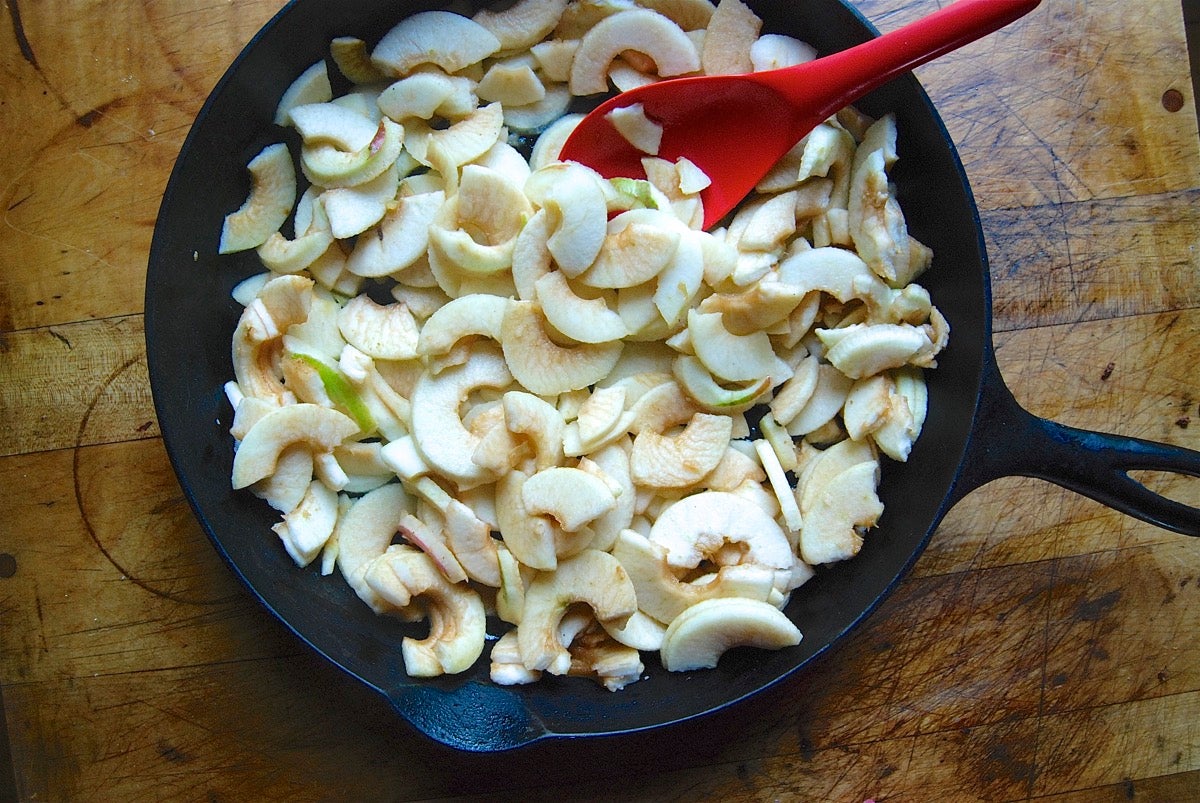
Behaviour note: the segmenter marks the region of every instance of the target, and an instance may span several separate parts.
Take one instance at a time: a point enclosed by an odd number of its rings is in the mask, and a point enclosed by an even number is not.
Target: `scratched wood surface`
[[[29,800],[246,799],[652,798],[758,800],[1185,800],[1200,794],[1200,546],[1035,480],[1003,479],[970,495],[951,512],[909,578],[869,622],[797,682],[694,726],[591,745],[567,745],[496,757],[459,756],[417,737],[374,696],[307,652],[244,593],[199,530],[166,461],[148,390],[142,321],[145,262],[161,191],[195,112],[234,54],[281,5],[275,0],[199,4],[184,0],[6,0],[0,31],[0,501],[0,685],[16,795]],[[1061,422],[1200,448],[1200,382],[1195,368],[1200,321],[1200,148],[1179,0],[1047,0],[1026,21],[919,71],[958,145],[978,199],[993,267],[996,339],[1001,368],[1023,406]],[[863,0],[859,7],[883,30],[933,10],[936,0]],[[1174,497],[1200,505],[1197,482],[1157,478]]]

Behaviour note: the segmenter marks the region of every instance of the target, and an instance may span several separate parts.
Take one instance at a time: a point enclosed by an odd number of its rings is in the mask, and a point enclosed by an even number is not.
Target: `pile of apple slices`
[[[244,309],[233,336],[234,489],[247,489],[281,512],[274,530],[297,565],[339,572],[362,600],[380,614],[429,623],[428,637],[403,640],[403,664],[412,677],[462,672],[482,657],[488,614],[511,625],[490,650],[491,678],[502,684],[534,682],[544,673],[589,676],[616,690],[643,675],[642,652],[657,652],[668,671],[710,667],[733,645],[783,648],[802,636],[781,609],[816,566],[853,557],[883,510],[877,492],[882,459],[906,460],[927,412],[923,373],[947,342],[948,326],[915,278],[932,262],[930,250],[910,237],[887,175],[897,156],[895,121],[846,111],[820,125],[785,158],[724,227],[701,232],[703,175],[693,164],[646,155],[646,179],[608,179],[555,157],[577,117],[565,113],[571,97],[677,73],[774,67],[812,57],[811,47],[768,33],[740,0],[522,0],[502,11],[418,13],[401,21],[374,48],[351,36],[332,41],[329,55],[351,88],[335,97],[324,59],[296,79],[280,103],[275,121],[294,130],[297,146],[272,145],[250,163],[250,196],[224,223],[221,253],[255,249],[266,270],[234,290]],[[513,135],[537,139],[528,159],[509,142]],[[634,138],[647,134],[645,117],[623,122]]]

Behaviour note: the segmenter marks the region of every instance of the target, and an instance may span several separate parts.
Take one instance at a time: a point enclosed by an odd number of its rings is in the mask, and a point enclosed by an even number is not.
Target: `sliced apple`
[[[490,65],[476,88],[476,93],[481,100],[500,102],[506,107],[513,106],[523,106],[536,103],[546,96],[546,87],[534,71],[531,58],[498,61]]]
[[[374,139],[366,147],[354,152],[343,151],[328,142],[303,147],[301,151],[301,166],[306,177],[315,184],[325,188],[352,187],[366,182],[379,176],[395,163],[400,156],[404,142],[404,127],[384,117]]]
[[[769,567],[747,564],[720,567],[716,576],[705,582],[684,582],[677,577],[675,569],[668,564],[665,550],[634,531],[622,530],[611,552],[626,570],[635,588],[639,609],[661,622],[669,624],[685,610],[699,601],[720,597],[741,597],[763,601],[768,599],[774,584],[775,571]]]
[[[656,66],[658,75],[665,77],[680,75],[696,71],[700,68],[700,58],[693,43],[679,26],[666,17],[648,9],[633,9],[619,12],[600,21],[583,35],[572,65],[569,84],[573,95],[582,96],[605,92],[608,88],[607,73],[610,65],[616,57],[626,51],[636,51],[649,57]]]
[[[471,18],[492,33],[500,41],[500,49],[505,52],[525,51],[542,40],[554,29],[567,5],[567,0],[520,0],[502,11],[485,9],[478,12]]]
[[[767,333],[761,330],[747,335],[734,335],[724,326],[723,317],[720,313],[702,313],[694,309],[688,312],[687,327],[691,335],[691,342],[697,357],[714,376],[730,382],[757,381],[770,376],[772,385],[780,384],[790,378],[793,371],[776,356]]]
[[[464,77],[447,75],[439,72],[418,72],[391,83],[379,95],[377,104],[381,112],[393,120],[402,124],[411,118],[430,120],[435,117],[460,118],[474,109],[477,103],[473,82]]]
[[[663,131],[663,126],[647,117],[643,104],[636,103],[611,110],[604,117],[636,150],[651,155],[657,155],[661,146]]]
[[[560,346],[552,340],[547,332],[545,318],[533,302],[515,301],[510,303],[504,317],[501,329],[501,339],[505,359],[514,378],[529,391],[539,395],[551,396],[589,386],[607,376],[619,357],[623,346],[621,341],[571,346]]]
[[[715,468],[723,456],[732,434],[732,421],[728,416],[696,413],[679,434],[660,434],[651,430],[642,430],[634,439],[631,457],[631,475],[635,484],[655,488],[684,488],[694,485]]]
[[[398,198],[376,227],[358,238],[346,264],[346,269],[356,275],[371,278],[385,276],[410,267],[427,252],[429,227],[445,201],[445,193],[439,190]]]
[[[386,78],[370,61],[370,50],[366,42],[356,37],[343,36],[332,39],[330,43],[330,55],[339,72],[352,83],[362,85],[378,83]]]
[[[669,263],[679,245],[681,234],[674,226],[676,222],[669,212],[647,209],[638,209],[622,213],[609,222],[605,239],[593,264],[579,275],[579,280],[592,287],[608,289],[633,287],[656,277]]]
[[[413,677],[427,677],[464,672],[479,658],[485,645],[486,633],[486,617],[484,605],[478,593],[467,585],[449,583],[425,553],[397,546],[391,548],[373,563],[365,578],[374,590],[394,605],[403,608],[411,604],[414,598],[419,598],[429,612],[430,632],[424,640],[405,636],[401,646],[406,672]],[[389,572],[399,583],[375,578],[378,572]]]
[[[619,340],[627,334],[625,324],[617,312],[610,309],[603,298],[586,299],[576,294],[561,271],[553,271],[543,276],[535,282],[535,296],[548,323],[558,332],[573,340],[583,343],[602,343]]]
[[[219,244],[219,253],[224,254],[257,248],[282,227],[295,204],[297,193],[296,176],[291,154],[286,145],[281,143],[267,146],[249,162],[247,168],[251,176],[251,188],[248,196],[241,207],[225,217]]]
[[[575,278],[595,261],[604,243],[608,228],[607,207],[600,177],[591,169],[572,163],[556,163],[534,171],[524,185],[524,193],[534,204],[547,211],[550,233],[545,244],[558,266],[567,277]]]
[[[321,60],[315,63],[301,73],[289,86],[282,95],[275,112],[274,123],[281,126],[290,124],[290,111],[297,106],[312,103],[322,103],[332,100],[333,94],[325,61]]]
[[[340,331],[347,342],[372,358],[387,360],[408,360],[416,357],[419,333],[416,321],[406,305],[398,302],[382,306],[365,294],[353,298],[339,311],[338,322]]]
[[[296,404],[276,409],[261,418],[247,433],[235,454],[232,480],[234,489],[244,488],[270,475],[274,470],[280,454],[291,445],[304,442],[316,453],[329,453],[345,439],[359,432],[358,424],[338,411],[310,404]]]
[[[860,379],[891,368],[896,368],[926,358],[934,352],[934,346],[926,329],[908,324],[854,324],[843,328],[815,330],[827,348],[826,359],[851,379]]]
[[[522,487],[522,497],[525,508],[531,515],[548,515],[554,518],[566,532],[575,532],[613,508],[616,503],[616,496],[606,483],[594,475],[576,468],[566,467],[550,467],[537,472],[528,478]]]
[[[394,163],[375,178],[352,187],[337,188],[326,190],[321,196],[321,202],[329,223],[331,233],[338,239],[350,238],[362,233],[382,219],[395,199],[399,183],[399,173]]]
[[[668,564],[679,569],[694,568],[727,543],[740,544],[746,550],[745,561],[777,569],[791,569],[795,559],[786,536],[775,520],[756,504],[736,494],[716,491],[702,491],[673,503],[661,513],[651,529],[649,539],[666,550]]]
[[[464,364],[447,369],[435,376],[425,372],[418,381],[412,395],[412,434],[416,445],[427,462],[441,474],[453,480],[461,487],[468,487],[493,479],[470,458],[480,439],[464,427],[459,409],[470,393],[480,388],[502,388],[509,384],[511,377],[503,359],[489,351],[480,351]]]
[[[771,389],[771,377],[764,377],[758,380],[750,380],[745,383],[731,387],[727,387],[717,382],[699,359],[688,355],[680,355],[673,364],[673,372],[680,385],[695,402],[707,411],[729,414],[750,409]]]
[[[307,144],[328,143],[343,151],[358,151],[370,145],[378,129],[378,122],[342,103],[334,102],[301,104],[290,111],[290,122]]]
[[[445,11],[425,11],[408,16],[387,32],[372,51],[371,60],[378,69],[388,75],[403,76],[421,64],[434,64],[448,73],[457,72],[497,52],[501,46],[499,39],[481,25],[467,17]]]
[[[624,623],[637,609],[635,590],[624,568],[612,555],[596,550],[586,550],[578,555],[560,562],[554,572],[539,572],[526,590],[522,621],[517,630],[522,661],[529,670],[545,670],[558,675],[566,674],[570,668],[571,656],[558,637],[558,625],[570,605],[579,602],[587,604],[601,622]]]
[[[667,629],[660,653],[664,667],[669,671],[684,671],[716,667],[721,656],[731,648],[748,646],[775,650],[800,644],[802,633],[780,610],[767,602],[738,598],[716,598],[697,603],[680,614]]]

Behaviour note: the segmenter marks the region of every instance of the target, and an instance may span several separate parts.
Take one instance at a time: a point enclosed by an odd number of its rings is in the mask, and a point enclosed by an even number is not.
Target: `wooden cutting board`
[[[377,698],[307,652],[241,589],[197,526],[168,465],[152,408],[142,338],[144,271],[155,215],[174,158],[203,99],[236,53],[281,5],[277,0],[197,4],[183,0],[6,0],[0,33],[0,423],[0,684],[15,795],[27,800],[232,799],[658,798],[773,800],[1184,800],[1200,795],[1200,542],[1156,529],[1042,482],[1008,478],[974,493],[952,511],[912,574],[866,625],[795,683],[693,726],[621,740],[489,757],[456,755],[417,736]],[[996,340],[1002,371],[1023,406],[1063,423],[1200,448],[1200,225],[1200,145],[1179,0],[1048,0],[1023,22],[919,71],[958,145],[980,207],[993,269]],[[934,10],[937,0],[864,0],[858,6],[882,30]],[[1175,498],[1200,505],[1198,481],[1156,478]]]

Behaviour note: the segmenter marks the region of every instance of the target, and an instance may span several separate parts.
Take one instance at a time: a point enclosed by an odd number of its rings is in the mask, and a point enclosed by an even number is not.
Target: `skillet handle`
[[[965,456],[962,471],[950,498],[955,502],[991,480],[1006,476],[1028,476],[1050,481],[1148,523],[1186,535],[1200,536],[1200,509],[1163,497],[1129,475],[1130,470],[1155,470],[1200,477],[1200,452],[1140,439],[1073,428],[1035,416],[1022,408],[1004,383],[989,348],[985,364],[975,428]]]
[[[500,752],[524,746],[551,734],[521,701],[519,696],[504,688],[486,683],[469,681],[460,686],[450,689],[418,684],[387,690],[387,697],[393,708],[423,734],[449,747],[468,752]]]

